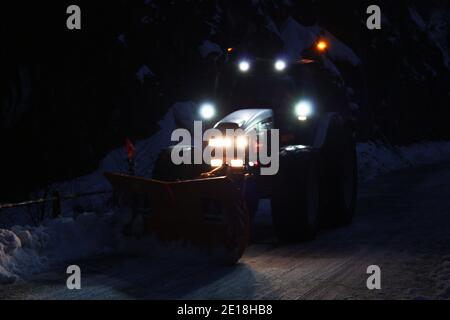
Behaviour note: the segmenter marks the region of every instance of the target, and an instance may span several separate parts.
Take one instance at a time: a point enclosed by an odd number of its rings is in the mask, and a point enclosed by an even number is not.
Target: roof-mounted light
[[[249,71],[251,67],[250,62],[246,60],[241,60],[243,61],[240,61],[238,66],[240,71],[244,73],[248,72]]]
[[[209,120],[213,118],[215,114],[215,108],[213,104],[211,103],[203,103],[200,107],[199,113],[200,113],[201,118],[205,120]]]
[[[319,40],[321,41],[318,41],[316,45],[316,49],[320,52],[325,52],[328,48],[328,42],[324,40]]]
[[[287,63],[283,60],[279,59],[281,60],[277,60],[274,65],[276,71],[277,71],[281,72],[285,70],[287,66]]]

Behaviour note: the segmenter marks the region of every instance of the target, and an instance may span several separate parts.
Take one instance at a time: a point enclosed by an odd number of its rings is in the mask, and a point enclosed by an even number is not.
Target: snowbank
[[[120,251],[127,246],[127,252],[135,250],[129,240],[125,241],[122,237],[122,231],[126,222],[130,221],[130,216],[109,212],[107,202],[110,196],[99,196],[90,198],[83,198],[62,202],[62,212],[63,218],[45,221],[38,227],[28,226],[32,223],[26,219],[27,215],[24,209],[12,209],[2,212],[2,216],[11,216],[10,223],[2,223],[4,229],[0,229],[0,284],[11,283],[17,279],[45,270],[54,265],[67,261]],[[187,127],[196,119],[195,105],[190,102],[181,102],[173,105],[163,119],[159,122],[160,130],[150,138],[136,143],[136,175],[150,177],[154,161],[161,150],[169,145],[172,132],[181,124]],[[52,190],[57,190],[62,194],[74,194],[98,190],[107,190],[111,187],[103,175],[104,171],[127,172],[128,168],[125,149],[119,148],[109,153],[100,163],[99,168],[91,174],[65,182],[53,184],[47,194],[51,194]],[[77,211],[88,208],[90,212],[81,214]],[[168,251],[166,247],[158,252]],[[155,245],[153,251],[157,252]],[[19,226],[14,224],[20,224],[25,226]]]
[[[411,18],[417,26],[421,31],[426,31],[429,38],[436,46],[441,52],[445,66],[449,69],[450,63],[449,45],[448,38],[448,29],[449,13],[443,10],[439,10],[435,9],[431,12],[431,15],[427,22],[421,15],[420,15],[415,6],[408,6],[409,13]]]
[[[161,259],[166,259],[199,262],[206,262],[224,257],[225,249],[221,248],[206,251],[181,241],[167,242],[163,243],[153,236],[124,236],[123,231],[125,227],[131,220],[131,213],[123,210],[105,214],[85,213],[74,218],[61,218],[45,221],[40,227],[20,226],[15,226],[10,230],[0,229],[0,285],[13,283],[19,279],[25,280],[31,275],[42,272],[59,265],[67,265],[74,261],[96,256],[119,254],[136,255]]]
[[[361,181],[368,181],[382,174],[409,167],[438,163],[446,160],[450,160],[450,142],[424,142],[405,147],[388,147],[384,144],[370,143],[358,144],[357,148],[359,177]]]
[[[142,83],[144,83],[145,79],[154,77],[154,74],[147,65],[142,65],[136,73],[136,76],[138,80]]]
[[[199,52],[203,59],[204,58],[205,58],[212,54],[221,55],[224,53],[219,45],[208,40],[206,40],[202,42],[202,43],[198,48]]]
[[[11,283],[18,278],[27,276],[45,270],[54,265],[67,261],[114,252],[121,241],[121,232],[122,224],[118,216],[111,213],[104,215],[99,215],[95,213],[86,213],[74,218],[61,218],[53,220],[48,220],[38,227],[24,226],[14,226],[10,230],[0,229],[0,284]]]
[[[284,23],[280,29],[279,34],[284,43],[286,52],[291,59],[297,59],[303,51],[314,46],[317,41],[321,36],[326,38],[330,44],[328,55],[331,59],[326,58],[324,59],[325,67],[335,74],[336,76],[340,76],[339,68],[331,61],[342,61],[347,62],[354,66],[360,65],[361,61],[351,48],[346,45],[329,32],[319,26],[306,27],[299,23],[294,18],[289,17]]]
[[[136,149],[136,166],[135,170],[137,175],[144,177],[151,177],[154,162],[160,151],[171,143],[171,134],[180,124],[187,127],[193,122],[196,116],[195,107],[192,102],[178,102],[173,105],[159,123],[160,130],[155,134],[149,138],[135,143]],[[52,184],[46,192],[40,191],[33,195],[36,198],[44,197],[50,195],[56,190],[63,195],[78,194],[87,192],[111,190],[109,182],[104,178],[104,172],[110,171],[128,173],[128,168],[127,155],[124,147],[113,150],[104,157],[100,162],[97,170],[91,174],[67,181]],[[79,212],[105,212],[111,209],[108,203],[109,195],[100,196],[81,198],[62,202],[62,214],[71,217],[76,207]],[[5,227],[9,227],[16,224],[32,224],[29,218],[29,213],[26,208],[3,210],[2,212],[0,226]]]

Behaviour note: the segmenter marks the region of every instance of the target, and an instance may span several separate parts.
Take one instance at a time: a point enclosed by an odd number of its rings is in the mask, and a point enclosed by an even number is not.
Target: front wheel
[[[280,170],[277,176],[271,201],[272,203],[272,214],[274,229],[277,236],[281,241],[292,242],[310,240],[314,239],[318,231],[319,223],[319,180],[317,164],[315,153],[311,150],[300,150],[287,152],[283,149],[280,155]]]
[[[333,161],[329,166],[330,178],[330,192],[329,196],[328,209],[329,222],[331,226],[337,227],[349,225],[352,221],[354,216],[356,207],[357,187],[358,182],[356,144],[352,135],[351,131],[345,128],[341,128],[340,132],[335,137],[334,145],[332,149],[332,153],[329,158]]]

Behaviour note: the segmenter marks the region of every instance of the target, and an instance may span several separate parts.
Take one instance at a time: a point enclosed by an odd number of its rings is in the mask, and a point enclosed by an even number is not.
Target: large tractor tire
[[[271,198],[273,223],[275,232],[279,240],[286,242],[306,241],[314,239],[318,231],[320,221],[319,212],[319,204],[320,200],[319,187],[319,177],[315,150],[294,148],[283,149],[280,153],[280,168],[275,180],[274,190]]]
[[[325,171],[327,175],[325,179],[327,186],[327,203],[325,207],[326,225],[332,227],[339,227],[349,225],[352,221],[355,214],[358,182],[356,144],[353,135],[353,131],[342,123],[336,122],[331,131],[326,144],[323,158]]]
[[[257,211],[260,197],[259,196],[256,183],[257,183],[254,177],[252,177],[247,179],[245,183],[245,187],[243,191],[243,196],[251,221],[253,221]]]

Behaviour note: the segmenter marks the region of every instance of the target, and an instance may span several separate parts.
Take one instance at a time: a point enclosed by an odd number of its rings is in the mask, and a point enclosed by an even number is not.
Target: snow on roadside
[[[130,217],[106,211],[108,196],[101,196],[91,199],[81,199],[62,202],[62,218],[44,221],[41,226],[35,227],[26,225],[17,216],[23,217],[27,214],[21,209],[12,209],[2,212],[3,215],[10,215],[13,221],[24,226],[15,225],[6,229],[0,229],[0,284],[12,283],[16,280],[47,269],[59,263],[120,251],[126,247],[126,251],[134,251],[129,241],[122,238],[122,231],[126,222],[130,221]],[[179,123],[188,126],[195,118],[195,106],[190,102],[180,102],[174,104],[159,123],[161,129],[148,139],[136,142],[136,172],[138,176],[150,177],[154,161],[162,148],[169,146],[172,133]],[[52,184],[49,194],[54,190],[58,190],[62,194],[74,194],[91,191],[110,189],[109,184],[102,174],[106,171],[127,172],[126,154],[123,147],[112,151],[101,161],[98,169],[91,174],[68,181]],[[73,211],[78,206],[91,208],[90,212],[81,214]]]
[[[84,213],[76,218],[68,217],[45,221],[39,227],[23,226],[14,226],[10,230],[0,229],[0,284],[6,284],[11,283],[18,279],[43,271],[59,263],[92,256],[113,253],[121,242],[121,229],[123,224],[119,217],[111,213],[100,215],[93,213]]]
[[[149,138],[136,142],[136,157],[135,155],[136,166],[135,170],[137,175],[149,178],[152,172],[154,162],[160,151],[171,143],[171,135],[180,123],[188,127],[187,123],[192,123],[195,118],[195,105],[191,102],[178,102],[173,105],[166,114],[159,122],[160,130]],[[128,165],[126,151],[124,147],[120,147],[108,153],[100,162],[97,170],[90,174],[67,181],[57,182],[50,186],[45,194],[50,195],[56,190],[62,195],[68,195],[89,192],[110,190],[111,186],[104,176],[104,172],[117,172],[128,173]],[[108,194],[103,196],[99,196],[75,199],[62,202],[62,208],[63,215],[72,216],[75,207],[82,212],[86,211],[93,212],[103,212],[110,209],[106,202],[110,199]],[[9,209],[2,211],[0,226],[9,227],[15,224],[30,224],[28,216],[27,208],[18,208],[16,209]],[[34,195],[36,198],[45,197],[43,190]]]
[[[198,48],[199,52],[203,59],[204,58],[205,58],[212,54],[215,54],[220,55],[224,53],[219,45],[208,40],[206,40],[202,42],[202,43]]]
[[[449,68],[450,64],[450,60],[448,34],[448,27],[449,13],[442,10],[434,9],[432,12],[427,22],[420,14],[415,6],[409,6],[408,8],[410,16],[417,26],[421,31],[426,31],[429,38],[436,46],[440,51],[442,55],[444,65]]]
[[[338,61],[347,62],[356,67],[362,63],[360,59],[351,48],[346,45],[328,31],[316,25],[316,26],[307,27],[296,21],[293,17],[288,17],[280,29],[279,34],[284,43],[286,52],[290,58],[297,59],[304,50],[313,47],[316,42],[320,37],[324,37],[329,41],[330,45],[328,52],[328,58],[324,58],[325,67],[336,76],[340,77],[341,75],[339,70],[334,62]]]
[[[136,73],[136,76],[138,80],[142,83],[144,83],[146,78],[150,78],[154,77],[154,74],[147,65],[142,65]]]
[[[15,226],[10,230],[0,229],[0,285],[11,284],[19,280],[25,280],[31,275],[48,270],[54,266],[69,265],[73,261],[77,261],[91,257],[118,254],[136,255],[154,258],[156,260],[165,259],[200,262],[209,262],[213,259],[220,259],[225,252],[223,248],[218,248],[213,251],[206,251],[181,241],[166,242],[162,243],[154,236],[141,237],[137,236],[131,237],[124,236],[123,231],[125,227],[131,220],[131,214],[127,211],[117,211],[104,214],[92,213],[85,213],[74,218],[70,217],[48,220],[38,227],[22,226]]]
[[[414,144],[410,146],[390,147],[383,144],[370,142],[371,143],[362,143],[357,145],[358,163],[358,167],[359,177],[361,181],[368,181],[380,175],[405,168],[442,162],[450,159],[450,142],[425,142]]]

